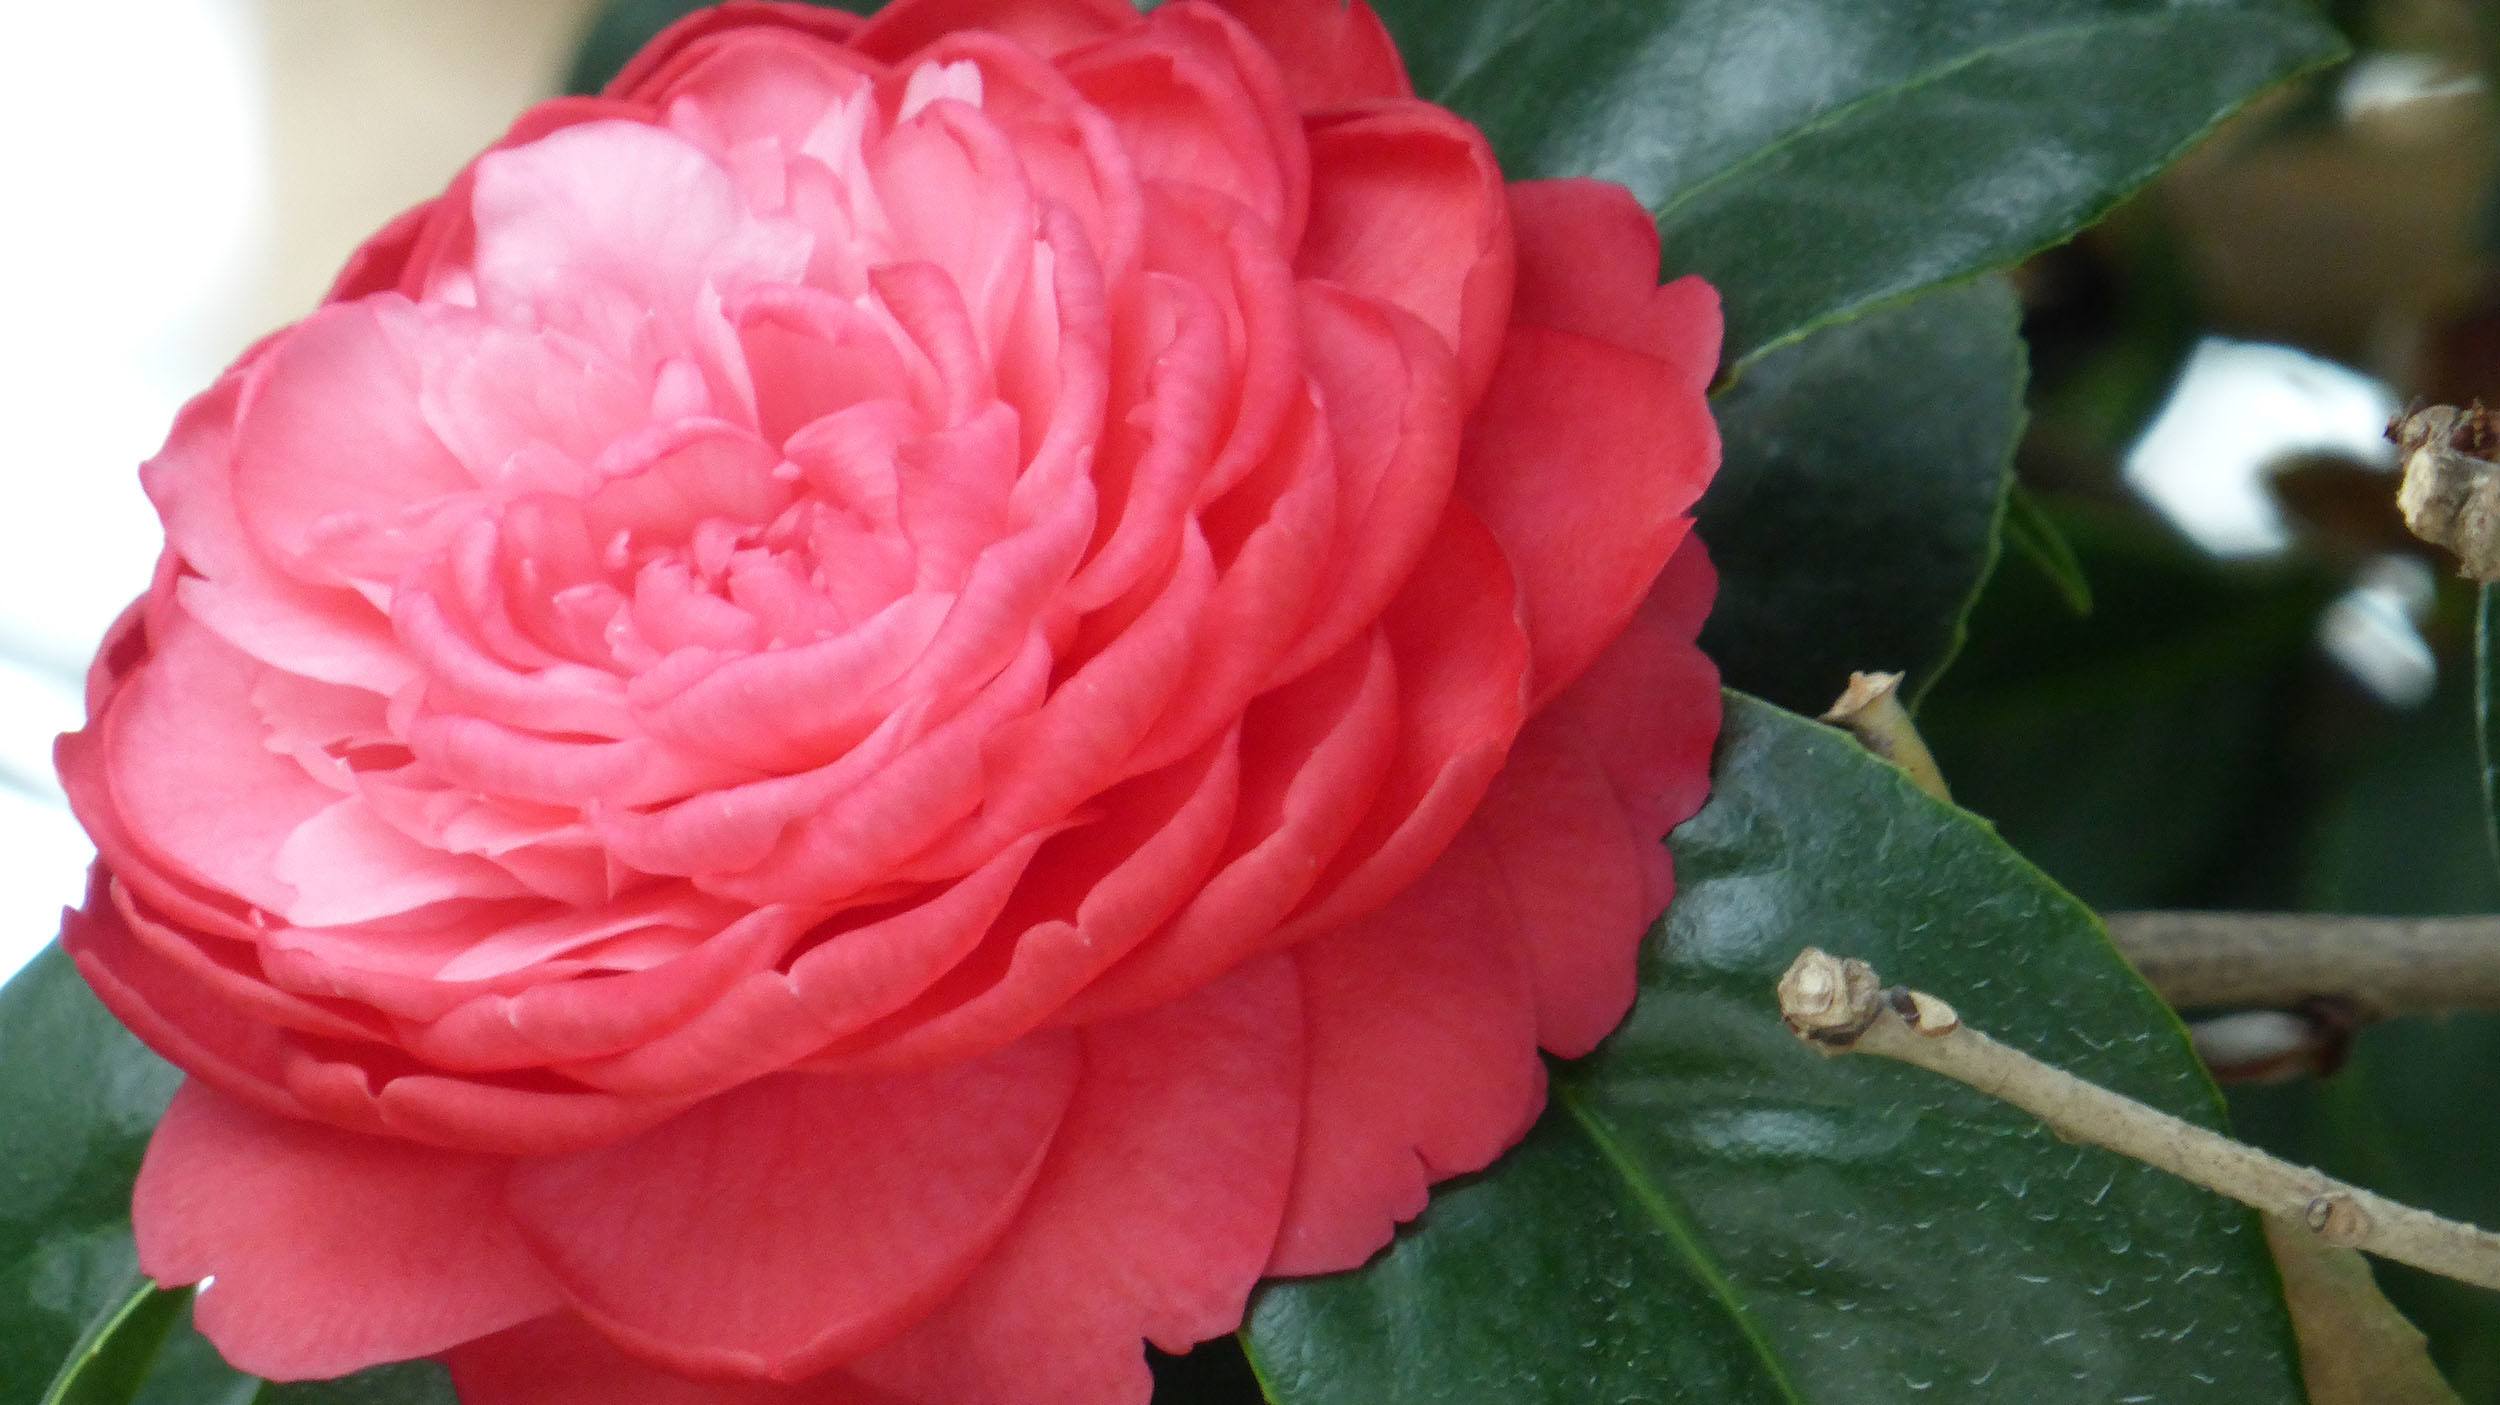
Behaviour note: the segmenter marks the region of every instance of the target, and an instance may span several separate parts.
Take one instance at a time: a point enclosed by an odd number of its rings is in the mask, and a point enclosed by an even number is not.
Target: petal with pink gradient
[[[418,407],[420,372],[414,346],[434,334],[432,311],[388,297],[324,309],[289,331],[256,366],[243,397],[233,445],[232,492],[242,528],[272,559],[291,571],[328,584],[342,580],[330,558],[344,532],[364,533],[367,546],[347,569],[358,574],[406,560],[435,535],[425,525],[476,491],[478,481],[437,437]]]
[[[888,1397],[837,1373],[794,1384],[692,1378],[667,1372],[628,1355],[577,1318],[552,1315],[455,1348],[444,1357],[462,1405],[924,1405]]]
[[[1722,321],[1716,291],[1695,276],[1653,287],[1661,249],[1655,220],[1629,191],[1614,184],[1587,180],[1514,181],[1508,188],[1517,258],[1512,321],[1589,336],[1654,356],[1674,368],[1676,386],[1691,394],[1705,390],[1716,371]]]
[[[1054,57],[1076,46],[1107,37],[1140,22],[1136,10],[1125,0],[895,0],[882,8],[852,41],[861,52],[888,62],[901,62],[952,32],[980,29],[1000,33],[1040,53]]]
[[[101,719],[102,758],[117,822],[135,846],[190,879],[269,911],[285,911],[295,896],[280,874],[279,859],[291,835],[335,802],[338,795],[262,744],[264,730],[248,693],[259,668],[176,610],[165,612],[149,637],[154,656],[117,695]]]
[[[216,1280],[197,1299],[198,1326],[236,1367],[277,1381],[332,1377],[384,1362],[432,1354],[540,1315],[560,1301],[553,1285],[496,1207],[507,1166],[494,1158],[457,1155],[275,1118],[244,1107],[194,1082],[184,1085],[154,1135],[134,1193],[141,1269],[161,1284]]]
[[[1481,133],[1444,109],[1417,101],[1388,101],[1334,116],[1311,125],[1312,199],[1310,220],[1297,261],[1298,271],[1405,309],[1438,331],[1456,356],[1463,394],[1470,402],[1481,392],[1501,349],[1509,314],[1514,257],[1509,206],[1500,172]]]
[[[1472,822],[1518,926],[1534,977],[1540,1045],[1563,1058],[1584,1056],[1622,1021],[1634,998],[1640,937],[1666,908],[1674,883],[1664,836],[1703,802],[1720,709],[1717,672],[1693,641],[1716,584],[1698,538],[1688,538],[1630,624],[1579,680],[1530,720]]]
[[[1326,110],[1380,99],[1412,97],[1413,90],[1390,35],[1366,0],[1216,0],[1224,9],[1248,27],[1276,58],[1289,91],[1305,112]]]
[[[1690,531],[1689,511],[1717,468],[1717,430],[1700,395],[1679,391],[1673,368],[1653,357],[1575,333],[1525,325],[1511,330],[1490,388],[1469,423],[1457,492],[1497,535],[1519,581],[1535,655],[1534,696],[1540,703],[1571,682],[1623,628],[1673,549]]]
[[[1071,1036],[1043,1036],[969,1065],[871,1080],[784,1073],[724,1094],[635,1139],[558,1158],[525,1162],[513,1170],[509,1202],[524,1234],[579,1312],[641,1355],[687,1373],[790,1380],[812,1375],[896,1333],[959,1284],[1012,1221],[1042,1165],[1080,1075],[1083,1058]]]
[[[1270,1274],[1302,1275],[1354,1268],[1388,1243],[1396,1225],[1422,1212],[1431,1182],[1484,1167],[1523,1136],[1544,1103],[1545,1077],[1535,1046],[1535,1016],[1527,957],[1481,836],[1463,835],[1435,866],[1385,908],[1294,950],[1304,999],[1307,1089],[1301,1150]]]
[[[954,1295],[896,1341],[847,1364],[848,1373],[908,1399],[956,1405],[1144,1405],[1151,1390],[1139,1338],[1175,1353],[1233,1329],[1274,1242],[1293,1165],[1302,1093],[1300,996],[1291,962],[1269,957],[1159,1011],[1084,1028],[1085,1074],[1049,1161],[1014,1226]]]

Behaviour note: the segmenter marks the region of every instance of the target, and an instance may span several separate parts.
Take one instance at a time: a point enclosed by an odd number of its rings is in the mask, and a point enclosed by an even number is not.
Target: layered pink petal
[[[626,1354],[588,1325],[566,1315],[543,1318],[453,1349],[445,1358],[462,1405],[922,1405],[898,1400],[835,1372],[796,1384],[692,1378],[665,1371]]]
[[[1183,904],[1211,868],[1229,831],[1239,793],[1238,745],[1230,736],[1162,772],[1139,778],[1098,798],[1102,819],[1072,826],[1043,845],[1017,894],[997,923],[986,959],[967,962],[885,1030],[874,1030],[827,1062],[831,1068],[881,1068],[957,1059],[1005,1044],[1039,1025],[1091,979],[1134,947]]]
[[[1366,914],[1414,880],[1443,851],[1476,807],[1526,717],[1528,641],[1519,626],[1516,590],[1491,533],[1463,508],[1454,508],[1444,519],[1426,555],[1380,626],[1397,670],[1401,714],[1398,749],[1371,800],[1369,810],[1305,903],[1267,943],[1286,946]]]
[[[1630,624],[1586,672],[1527,725],[1472,822],[1516,920],[1534,977],[1540,1045],[1567,1059],[1587,1054],[1629,1011],[1636,987],[1638,939],[1665,909],[1673,887],[1665,834],[1697,809],[1706,793],[1710,753],[1719,722],[1718,674],[1693,641],[1716,585],[1699,539],[1687,539]]]
[[[1524,326],[1512,329],[1492,384],[1470,420],[1457,491],[1497,535],[1519,581],[1535,657],[1535,696],[1541,702],[1571,682],[1623,627],[1672,551],[1691,529],[1689,511],[1717,467],[1717,431],[1702,398],[1679,387],[1676,370],[1655,358],[1580,334]]]
[[[1528,962],[1484,841],[1470,835],[1452,846],[1440,862],[1386,908],[1294,950],[1304,1001],[1307,1085],[1303,1139],[1282,1229],[1267,1271],[1293,1276],[1355,1267],[1387,1244],[1396,1225],[1421,1212],[1430,1182],[1483,1167],[1522,1137],[1544,1102],[1544,1070],[1535,1049],[1535,1013]]]
[[[1310,135],[1312,174],[1311,217],[1297,260],[1298,271],[1405,309],[1439,332],[1456,356],[1462,392],[1471,402],[1480,393],[1501,350],[1509,313],[1514,258],[1509,205],[1499,170],[1481,133],[1444,109],[1423,102],[1385,102],[1314,123]]]
[[[1310,156],[1298,120],[1271,61],[1250,37],[1212,8],[1182,3],[1157,11],[1139,28],[1076,56],[1066,67],[1071,80],[1088,101],[1110,119],[1140,179],[1210,187],[1261,220],[1269,237],[1291,246],[1307,217]]]
[[[1110,36],[1139,22],[1136,11],[1123,0],[897,0],[883,7],[851,42],[862,52],[889,62],[901,62],[953,32],[978,29],[1000,33],[1045,55],[1055,56],[1077,46]]]
[[[1659,235],[1653,217],[1627,189],[1610,183],[1585,180],[1517,181],[1507,187],[1517,256],[1512,321],[1575,333],[1648,354],[1673,367],[1675,385],[1687,393],[1700,393],[1714,376],[1720,348],[1721,318],[1716,292],[1698,278],[1687,277],[1653,288],[1660,259]]]
[[[896,1333],[958,1285],[1011,1222],[1040,1169],[1077,1081],[1083,1059],[1070,1037],[1035,1039],[983,1061],[920,1074],[869,1080],[798,1074],[772,1076],[721,1096],[644,1135],[607,1147],[516,1166],[510,1184],[511,1211],[576,1310],[637,1353],[680,1372],[758,1378],[803,1379]]]
[[[278,563],[308,578],[333,582],[378,571],[388,576],[438,534],[447,509],[468,500],[478,481],[438,438],[418,406],[420,381],[414,345],[429,336],[432,313],[402,302],[381,299],[327,308],[295,327],[256,364],[234,435],[233,494],[242,529]]]
[[[272,912],[287,911],[296,894],[279,874],[279,855],[292,835],[337,800],[337,793],[315,781],[293,762],[268,750],[249,693],[257,668],[177,610],[164,612],[150,634],[154,655],[116,696],[100,721],[102,760],[111,794],[93,796],[90,805],[110,804],[115,828],[126,832],[135,848],[190,880]]]
[[[494,1158],[461,1156],[267,1116],[192,1083],[183,1087],[154,1134],[136,1187],[134,1213],[142,1271],[169,1286],[215,1278],[197,1300],[199,1328],[241,1369],[277,1380],[331,1377],[383,1362],[428,1355],[541,1315],[559,1302],[555,1289],[496,1206],[507,1166]]]
[[[1215,0],[1252,31],[1277,59],[1284,80],[1295,101],[1307,112],[1353,105],[1379,99],[1412,97],[1413,90],[1390,35],[1366,0]]]
[[[1072,1000],[1061,1019],[1073,1023],[1151,1007],[1191,991],[1237,963],[1243,956],[1242,933],[1271,931],[1313,889],[1366,815],[1396,756],[1398,720],[1393,656],[1386,642],[1374,638],[1258,702],[1245,721],[1243,752],[1247,769],[1227,862],[1163,928]]]
[[[566,127],[528,145],[493,152],[479,161],[472,200],[477,232],[473,258],[479,306],[497,317],[555,326],[628,364],[644,364],[698,347],[704,291],[763,281],[795,282],[810,250],[806,233],[794,225],[757,219],[743,212],[731,176],[708,152],[665,130],[633,122],[603,121]]]
[[[1153,1013],[1083,1029],[1085,1075],[1047,1163],[1015,1225],[954,1295],[893,1343],[847,1364],[847,1372],[907,1399],[961,1405],[1143,1405],[1151,1390],[1139,1338],[1176,1352],[1233,1329],[1274,1242],[1293,1165],[1302,1098],[1300,995],[1291,963],[1272,957]]]

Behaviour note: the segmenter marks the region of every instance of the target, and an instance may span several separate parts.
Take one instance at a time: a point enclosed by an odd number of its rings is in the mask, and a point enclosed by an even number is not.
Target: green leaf
[[[1960,803],[1998,824],[2008,842],[2084,900],[2101,909],[2207,904],[2276,907],[2286,904],[2298,836],[2282,832],[2303,802],[2286,746],[2303,683],[2316,668],[2319,617],[2343,587],[2339,579],[2307,563],[2218,563],[2167,530],[2138,518],[2058,504],[2051,510],[2095,585],[2095,613],[2076,617],[2049,579],[2032,569],[1998,569],[1971,616],[1969,646],[1919,711],[1919,726]]]
[[[254,1405],[457,1405],[446,1370],[433,1362],[413,1362],[379,1368],[339,1381],[265,1385],[254,1399]]]
[[[2485,832],[2496,860],[2500,858],[2500,689],[2495,689],[2494,670],[2500,668],[2500,606],[2494,603],[2495,586],[2485,584],[2478,590],[2475,635],[2475,709],[2477,761],[2480,774]]]
[[[2338,56],[2342,44],[2302,0],[1941,0],[1912,7],[1847,0],[1487,0],[1461,7],[1439,0],[1375,0],[1400,41],[1419,91],[1480,123],[1512,176],[1594,176],[1624,182],[1658,212],[1672,268],[1706,273],[1727,298],[1730,361],[1738,361],[1878,304],[2012,262],[2091,223],[2227,115],[2275,81]]]
[[[1838,696],[1852,670],[1905,671],[1914,696],[1936,678],[1961,642],[1964,615],[1990,569],[2021,417],[2025,362],[2015,299],[2001,278],[1983,278],[1825,331],[1768,355],[1719,399],[1724,464],[1699,510],[1700,532],[1721,572],[1722,588],[1703,641],[1731,684],[1801,711],[1819,712]]]
[[[131,1405],[173,1326],[182,1316],[191,1296],[189,1289],[167,1293],[134,1273],[116,1302],[76,1344],[42,1397],[41,1405]]]
[[[127,1223],[129,1190],[149,1133],[180,1077],[143,1048],[96,1001],[58,948],[48,950],[0,990],[0,1400],[35,1401],[92,1324],[122,1307],[136,1269]]]
[[[2046,577],[2070,611],[2079,616],[2090,616],[2093,606],[2091,587],[2074,547],[2037,497],[2017,481],[2012,485],[2007,502],[2004,532],[2006,542]]]
[[[717,4],[720,0],[611,0],[597,14],[579,46],[566,80],[566,92],[584,94],[597,93],[650,39],[687,14]],[[816,3],[860,13],[874,12],[880,0],[809,0]]]
[[[1840,735],[1733,694],[1712,801],[1673,838],[1680,890],[1662,934],[1645,950],[1641,999],[1627,1025],[1590,1059],[1556,1070],[1552,1106],[1522,1147],[1485,1174],[1450,1186],[1381,1259],[1351,1274],[1268,1286],[1255,1302],[1246,1338],[1268,1389],[1280,1405],[1527,1405],[1638,1400],[1740,1405],[1931,1405],[1939,1401],[2097,1401],[2293,1405],[2303,1399],[2280,1283],[2253,1214],[2107,1152],[2061,1143],[2026,1116],[1949,1081],[1873,1059],[1819,1059],[1781,1028],[1771,989],[1795,950],[1809,943],[1869,959],[1888,976],[1945,995],[1969,1021],[2022,1049],[2208,1126],[2220,1107],[2171,1015],[2111,950],[2096,920],[1967,814],[1930,798]]]

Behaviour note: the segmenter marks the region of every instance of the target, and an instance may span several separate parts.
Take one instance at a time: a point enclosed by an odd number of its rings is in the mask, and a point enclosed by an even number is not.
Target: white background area
[[[0,86],[0,188],[11,193],[0,235],[0,371],[0,978],[18,967],[56,934],[60,908],[80,895],[91,849],[63,806],[49,759],[53,736],[80,721],[81,679],[97,638],[147,579],[160,534],[135,476],[180,407],[256,336],[307,311],[353,244],[399,210],[434,191],[525,104],[555,87],[590,0],[139,0],[134,5],[32,4],[10,6],[11,77]]]

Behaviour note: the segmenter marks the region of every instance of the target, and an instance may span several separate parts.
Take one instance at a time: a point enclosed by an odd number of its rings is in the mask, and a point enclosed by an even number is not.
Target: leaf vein
[[[1688,1215],[1663,1186],[1644,1174],[1598,1116],[1566,1082],[1556,1082],[1553,1094],[1624,1182],[1632,1198],[1690,1266],[1695,1277],[1728,1312],[1738,1330],[1763,1365],[1766,1379],[1790,1405],[1808,1405],[1805,1396],[1788,1376],[1776,1350],[1737,1287],[1704,1246]]]

